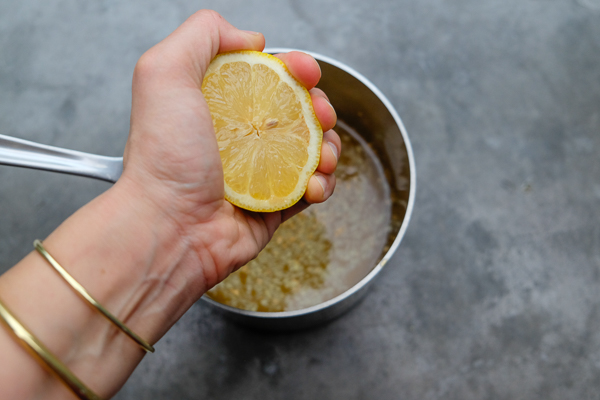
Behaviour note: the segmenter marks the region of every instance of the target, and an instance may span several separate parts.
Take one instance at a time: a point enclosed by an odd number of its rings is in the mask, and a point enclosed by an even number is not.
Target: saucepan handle
[[[4,165],[22,167],[57,172],[93,178],[115,183],[122,173],[123,167],[123,157],[110,157],[97,155],[45,145],[0,134],[0,165]]]

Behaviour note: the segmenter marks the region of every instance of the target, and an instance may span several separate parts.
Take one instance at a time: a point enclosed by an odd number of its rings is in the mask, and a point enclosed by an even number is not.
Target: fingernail
[[[261,34],[258,32],[246,30],[243,30],[244,33],[256,36],[259,35]]]
[[[327,142],[327,143],[331,150],[334,156],[335,156],[336,162],[338,161],[338,150],[335,144],[331,142]]]
[[[330,102],[328,98],[326,97],[324,97],[324,98],[334,113],[334,114],[336,117],[337,120],[337,114],[334,107],[333,106]]]
[[[323,193],[324,195],[327,187],[327,181],[323,176],[319,175],[315,175],[315,176],[317,180],[321,186],[323,190]]]

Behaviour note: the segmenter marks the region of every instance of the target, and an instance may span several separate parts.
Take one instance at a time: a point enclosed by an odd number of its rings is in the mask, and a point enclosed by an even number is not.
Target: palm
[[[235,268],[257,255],[265,245],[281,221],[281,212],[264,214],[247,212],[232,205],[225,200],[222,167],[210,114],[200,90],[186,88],[170,93],[162,98],[155,95],[152,106],[158,111],[148,113],[152,118],[136,119],[135,114],[135,101],[132,116],[131,138],[126,157],[125,173],[129,173],[129,164],[135,160],[146,160],[143,176],[135,179],[142,180],[147,189],[165,194],[160,205],[171,212],[173,220],[186,220],[184,232],[198,242],[196,247],[210,250],[213,246],[205,238],[211,238],[210,242],[228,243],[229,250],[216,249],[210,254],[217,264]],[[172,102],[173,97],[178,99],[177,103]],[[231,272],[227,267],[224,273]]]
[[[225,200],[222,165],[210,114],[200,88],[203,73],[213,55],[204,53],[190,63],[190,54],[184,52],[179,63],[173,63],[174,55],[164,56],[167,39],[140,58],[134,74],[130,138],[126,146],[124,176],[137,182],[161,211],[170,216],[197,254],[197,260],[206,270],[206,264],[212,265],[212,272],[203,271],[208,286],[217,283],[233,270],[249,261],[264,247],[281,222],[306,207],[305,201],[283,212],[255,213],[239,209]],[[321,161],[317,170],[326,183],[325,187],[311,177],[305,198],[310,202],[321,202],[331,195],[335,182],[333,175],[337,159],[325,143],[334,143],[339,150],[339,137],[331,129],[335,123],[335,113],[320,90],[312,88],[320,77],[319,68],[310,56],[298,52],[280,56],[290,70],[311,92],[316,113],[325,132]],[[185,23],[174,35],[186,35]]]

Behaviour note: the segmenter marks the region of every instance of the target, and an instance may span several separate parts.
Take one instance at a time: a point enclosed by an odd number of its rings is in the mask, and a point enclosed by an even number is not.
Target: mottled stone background
[[[215,8],[237,27],[264,32],[268,45],[301,48],[331,56],[357,69],[382,89],[400,113],[412,140],[417,164],[418,184],[415,211],[404,242],[363,302],[340,319],[316,329],[289,334],[266,334],[238,327],[199,303],[192,308],[144,361],[116,399],[442,399],[446,400],[539,399],[600,399],[600,0],[399,0],[181,1],[139,0],[117,1],[1,0],[0,5],[0,133],[103,155],[121,155],[128,131],[131,74],[137,58],[198,8]],[[45,237],[65,217],[110,186],[106,183],[32,170],[0,167],[0,269],[5,270],[31,250],[33,238]]]

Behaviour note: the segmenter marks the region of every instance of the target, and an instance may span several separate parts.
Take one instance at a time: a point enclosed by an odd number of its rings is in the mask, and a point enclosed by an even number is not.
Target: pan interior
[[[283,224],[278,230],[269,244],[256,259],[240,269],[210,291],[209,296],[220,303],[244,310],[270,312],[298,310],[319,304],[335,297],[352,287],[368,274],[382,257],[390,233],[392,205],[390,189],[382,163],[366,141],[353,129],[340,120],[336,129],[342,141],[343,150],[336,173],[337,184],[334,195],[325,203],[313,206]]]

